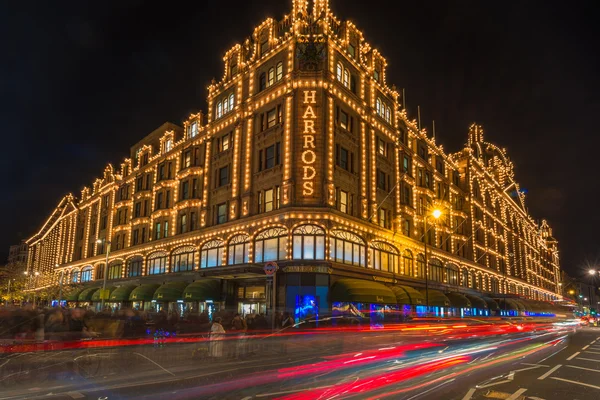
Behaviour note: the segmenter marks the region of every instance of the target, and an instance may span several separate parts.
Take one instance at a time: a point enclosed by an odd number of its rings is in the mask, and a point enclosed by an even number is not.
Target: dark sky
[[[222,55],[234,44],[243,40],[267,17],[281,18],[291,7],[291,0],[163,2],[126,0],[102,1],[22,1],[0,3],[0,94],[0,124],[2,132],[1,160],[5,178],[0,202],[4,215],[0,239],[0,253],[37,230],[62,196],[70,191],[78,196],[82,187],[101,175],[107,162],[117,165],[128,153],[129,147],[165,121],[180,123],[192,112],[205,108],[206,88],[212,77],[222,77]],[[516,167],[517,180],[528,190],[527,204],[534,219],[548,218],[560,243],[563,269],[576,274],[586,265],[600,261],[598,223],[598,139],[596,120],[600,115],[599,91],[598,16],[592,2],[504,1],[386,1],[330,0],[337,16],[354,21],[363,31],[368,42],[380,49],[388,61],[388,82],[405,89],[410,116],[415,117],[417,104],[421,106],[423,126],[430,126],[435,119],[438,140],[449,151],[459,150],[466,141],[467,127],[475,121],[484,126],[487,139],[507,149]]]

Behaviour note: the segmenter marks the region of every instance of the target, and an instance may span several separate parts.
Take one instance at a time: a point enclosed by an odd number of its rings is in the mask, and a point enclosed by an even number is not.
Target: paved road
[[[240,360],[210,360],[191,357],[191,352],[199,347],[198,343],[171,345],[163,347],[144,346],[21,354],[0,360],[0,399],[170,399],[307,399],[323,398],[480,400],[484,399],[533,400],[578,400],[600,398],[600,328],[585,328],[575,331],[572,327],[548,326],[508,330],[489,327],[479,330],[470,327],[434,326],[427,328],[407,328],[400,331],[334,332],[259,339],[255,343],[232,341],[226,345],[231,356],[239,351],[244,355]]]

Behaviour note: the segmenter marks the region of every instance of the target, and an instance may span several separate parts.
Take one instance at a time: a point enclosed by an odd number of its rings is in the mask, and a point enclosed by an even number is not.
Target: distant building
[[[510,296],[545,301],[561,298],[558,244],[548,224],[530,216],[506,151],[484,140],[482,126],[471,125],[466,146],[459,153],[449,153],[407,116],[398,92],[387,83],[385,57],[364,40],[363,33],[350,21],[339,21],[331,12],[327,0],[294,0],[292,12],[279,21],[268,19],[254,30],[252,37],[225,53],[223,78],[209,87],[208,112],[191,115],[181,126],[166,123],[131,148],[131,155],[116,169],[109,165],[91,187],[85,187],[78,198],[67,194],[37,233],[30,238],[30,268],[41,273],[37,286],[82,283],[97,288],[106,270],[109,287],[115,289],[114,302],[146,308],[166,308],[193,311],[216,308],[234,309],[241,313],[269,311],[273,284],[263,269],[266,262],[278,262],[276,308],[304,315],[354,309],[389,310],[399,304],[418,307],[428,303],[444,314],[459,308],[494,306],[493,299]],[[107,243],[111,245],[106,269]]]
[[[21,263],[26,264],[28,255],[28,245],[24,239],[20,244],[10,246],[9,250],[9,254],[7,264],[12,264]]]

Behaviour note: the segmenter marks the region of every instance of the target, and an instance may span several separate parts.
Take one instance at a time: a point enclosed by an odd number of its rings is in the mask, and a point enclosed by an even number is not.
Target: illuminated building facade
[[[361,31],[349,21],[341,22],[330,12],[328,0],[294,0],[292,12],[280,21],[268,19],[255,29],[251,37],[225,53],[223,78],[209,86],[208,111],[192,115],[180,126],[166,123],[137,144],[117,171],[110,164],[90,188],[84,188],[79,199],[67,195],[37,234],[29,239],[31,269],[40,272],[39,285],[82,283],[97,286],[103,277],[107,246],[110,241],[108,281],[110,287],[149,285],[219,283],[213,299],[204,294],[204,299],[243,312],[270,310],[271,282],[262,269],[265,262],[276,261],[280,268],[277,274],[277,308],[295,311],[313,305],[322,313],[330,313],[334,304],[353,302],[353,289],[359,281],[382,296],[356,302],[389,303],[384,296],[401,288],[424,289],[425,272],[424,241],[428,243],[429,291],[487,296],[509,293],[536,300],[558,299],[559,265],[557,245],[546,222],[539,225],[526,212],[523,195],[514,180],[512,165],[503,150],[483,141],[482,128],[472,125],[467,146],[459,153],[449,154],[407,116],[398,92],[386,83],[386,59],[364,39]],[[194,299],[202,304],[202,296],[181,288],[180,305]],[[426,233],[424,221],[434,208],[443,210],[441,219],[428,221]],[[156,304],[167,298],[154,294]]]

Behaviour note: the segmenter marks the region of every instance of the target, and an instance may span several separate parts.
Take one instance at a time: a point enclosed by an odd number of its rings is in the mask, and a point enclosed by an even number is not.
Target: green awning
[[[183,292],[190,282],[178,281],[171,281],[173,282],[168,282],[159,287],[155,292],[153,296],[153,300],[162,301],[166,302],[171,301],[183,300]]]
[[[497,302],[493,299],[489,297],[483,297],[483,299],[486,303],[490,311],[495,311],[500,310],[500,308]]]
[[[396,296],[397,302],[398,304],[409,305],[421,305],[425,304],[425,298],[423,294],[417,290],[411,287],[402,285],[390,287]]]
[[[85,289],[79,293],[78,297],[78,301],[81,302],[87,302],[92,301],[92,297],[95,292],[100,288],[96,287],[92,287],[94,288],[89,288]]]
[[[464,295],[459,293],[453,292],[449,292],[451,293],[445,293],[445,295],[450,301],[452,307],[457,308],[469,308],[473,307],[471,301]]]
[[[331,298],[332,302],[354,302],[361,303],[384,304],[397,304],[396,296],[393,291],[385,285],[373,281],[345,278],[343,278],[336,281],[331,288]]]
[[[92,302],[101,302],[101,300],[100,296],[102,291],[100,287],[100,290],[95,291],[91,299]],[[113,287],[106,287],[106,290],[108,290],[110,294],[115,288]],[[106,299],[105,301],[107,301]]]
[[[73,291],[66,296],[65,299],[67,301],[75,302],[79,301],[79,294],[84,290],[80,289],[73,289]]]
[[[525,304],[525,302],[520,299],[511,299],[512,301],[516,303],[518,307],[520,307],[519,311],[529,311],[529,307]]]
[[[159,284],[144,284],[139,286],[138,286],[130,292],[129,299],[131,301],[151,301],[155,292],[160,286]]]
[[[424,295],[427,300],[428,296],[428,302],[429,306],[440,307],[450,307],[450,301],[442,292],[438,290],[428,289],[426,293],[426,289],[421,289],[420,292]]]
[[[137,287],[134,285],[124,285],[118,287],[111,293],[110,297],[110,301],[113,302],[124,302],[129,300],[130,293]]]
[[[523,307],[519,305],[511,299],[499,299],[498,303],[499,305],[500,310],[505,310],[510,311],[508,310],[517,311],[523,311]]]
[[[221,296],[221,284],[218,280],[206,279],[198,280],[188,285],[183,292],[183,299],[186,301],[198,301],[215,300],[219,300]]]
[[[465,294],[465,296],[471,303],[473,308],[475,308],[481,310],[489,309],[488,303],[481,297],[475,295],[469,294]]]

